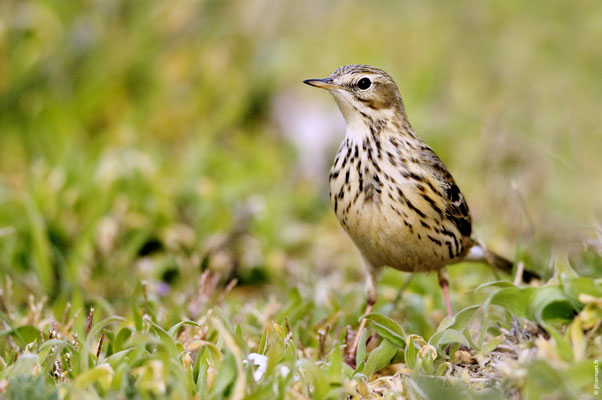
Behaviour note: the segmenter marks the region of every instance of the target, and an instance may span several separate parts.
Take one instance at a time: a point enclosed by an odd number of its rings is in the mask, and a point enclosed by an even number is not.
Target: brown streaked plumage
[[[326,89],[332,93],[346,121],[346,135],[336,155],[330,174],[330,196],[337,218],[359,249],[367,265],[367,282],[368,312],[377,299],[377,275],[384,266],[410,272],[438,271],[440,283],[444,291],[448,314],[452,314],[447,291],[446,265],[464,261],[484,261],[507,272],[512,271],[512,262],[492,252],[472,239],[471,216],[464,197],[444,164],[431,148],[416,135],[408,120],[400,93],[393,79],[384,71],[368,65],[348,65],[335,70],[329,78],[305,80],[305,84]],[[363,320],[351,350],[353,355],[365,320]]]

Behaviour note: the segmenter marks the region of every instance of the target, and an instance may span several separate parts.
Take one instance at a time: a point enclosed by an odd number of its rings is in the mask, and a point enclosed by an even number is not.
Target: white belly
[[[352,239],[361,252],[366,261],[374,267],[388,266],[400,270],[413,272],[436,270],[446,265],[447,261],[445,254],[435,249],[425,236],[418,231],[419,221],[410,215],[406,218],[393,210],[387,202],[377,202],[361,199],[344,215],[341,211],[337,212],[337,216],[343,227]]]

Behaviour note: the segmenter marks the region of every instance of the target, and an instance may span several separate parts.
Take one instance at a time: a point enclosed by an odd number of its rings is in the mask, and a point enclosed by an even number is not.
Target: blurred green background
[[[602,78],[602,2],[444,1],[323,2],[319,1],[55,1],[3,0],[0,4],[0,272],[14,282],[16,299],[24,304],[30,292],[62,307],[67,299],[76,305],[100,299],[120,309],[144,280],[159,295],[181,305],[196,288],[203,269],[217,270],[224,282],[234,277],[260,299],[298,285],[323,297],[333,296],[332,289],[342,289],[359,309],[363,303],[363,268],[361,259],[336,222],[327,199],[327,170],[344,132],[343,120],[330,96],[302,85],[302,79],[325,77],[342,64],[363,63],[382,67],[397,80],[413,127],[446,162],[469,201],[477,234],[501,253],[521,259],[542,272],[574,247],[597,243],[602,213]],[[494,277],[481,265],[452,268],[452,283],[467,289]],[[434,277],[422,278],[435,291]],[[258,283],[273,285],[253,293]],[[457,273],[467,278],[454,283]]]

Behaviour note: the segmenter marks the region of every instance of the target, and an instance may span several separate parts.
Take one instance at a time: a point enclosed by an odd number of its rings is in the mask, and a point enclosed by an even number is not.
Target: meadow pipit
[[[330,197],[337,217],[362,254],[367,266],[367,314],[377,299],[377,280],[379,271],[386,266],[409,272],[438,271],[440,284],[443,290],[448,315],[452,314],[449,298],[446,265],[464,261],[481,261],[507,272],[512,272],[512,262],[494,253],[472,238],[471,217],[465,199],[445,165],[430,147],[416,135],[407,118],[401,96],[395,82],[387,73],[375,67],[364,65],[348,65],[335,70],[329,78],[304,80],[306,84],[327,90],[332,93],[346,121],[346,135],[338,151],[330,173]],[[354,355],[365,318],[359,327],[350,353]],[[523,278],[529,279],[534,275],[525,271]]]

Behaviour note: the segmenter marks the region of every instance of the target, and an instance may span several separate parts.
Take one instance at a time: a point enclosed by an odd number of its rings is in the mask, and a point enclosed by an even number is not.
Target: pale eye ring
[[[367,90],[372,84],[372,83],[369,78],[365,77],[359,80],[357,84],[357,87],[362,90]]]

